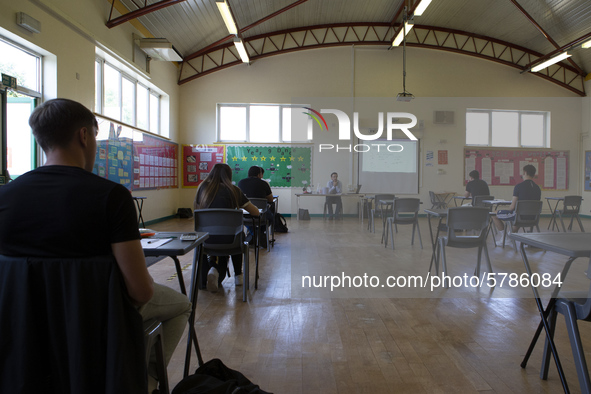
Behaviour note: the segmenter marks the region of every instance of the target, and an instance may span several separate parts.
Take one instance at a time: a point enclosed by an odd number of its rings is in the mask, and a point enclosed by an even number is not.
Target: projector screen
[[[366,145],[370,146],[372,149],[366,152],[360,153],[360,159],[358,163],[361,167],[359,173],[359,182],[362,186],[361,193],[368,193],[418,194],[419,176],[418,170],[419,166],[419,141],[405,140],[386,140],[366,141]],[[376,146],[372,144],[381,144],[378,151]]]

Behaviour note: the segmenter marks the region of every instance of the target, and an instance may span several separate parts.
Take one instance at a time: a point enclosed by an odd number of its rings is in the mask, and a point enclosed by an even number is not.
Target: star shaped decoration
[[[281,162],[286,161],[286,157],[281,157],[281,159],[279,160],[283,161]]]
[[[232,159],[234,161],[238,161],[238,159],[235,155]]]
[[[247,161],[247,157],[243,156],[242,159],[242,161]]]
[[[253,156],[252,159],[253,161],[257,161],[259,159],[255,156]]]
[[[269,161],[275,161],[276,158],[273,156],[272,155],[269,159],[271,160]]]
[[[300,156],[299,158],[298,156],[298,161],[300,161],[300,162],[304,160],[304,158]]]
[[[261,156],[260,160],[261,158],[261,161],[266,161],[266,157],[265,156]]]

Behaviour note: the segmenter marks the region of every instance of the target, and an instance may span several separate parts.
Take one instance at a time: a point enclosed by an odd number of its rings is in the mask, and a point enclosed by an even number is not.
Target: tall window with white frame
[[[283,143],[302,142],[309,142],[307,132],[310,119],[306,114],[307,110],[305,104],[217,104],[217,140],[223,142]]]
[[[12,178],[16,177],[35,168],[38,163],[38,149],[27,120],[37,104],[38,99],[42,96],[42,83],[41,79],[42,61],[42,56],[33,52],[22,46],[11,42],[0,37],[0,72],[17,78],[17,88],[6,91],[7,109],[6,113],[2,112],[6,119],[2,119],[2,124],[6,121],[6,138],[7,146],[2,148],[6,150],[6,169]]]
[[[466,145],[475,146],[508,147],[545,148],[550,148],[550,112],[542,111],[504,110],[474,109],[466,109]]]
[[[162,134],[161,118],[162,104],[162,96],[155,88],[145,81],[140,81],[117,67],[101,58],[97,57],[95,63],[95,112],[128,125],[157,134]]]

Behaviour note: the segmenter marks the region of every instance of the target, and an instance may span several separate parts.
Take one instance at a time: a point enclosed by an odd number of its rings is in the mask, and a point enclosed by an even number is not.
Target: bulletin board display
[[[142,190],[162,188],[178,188],[178,145],[165,139],[150,135],[110,120],[97,116],[99,127],[99,133],[97,137],[97,151],[93,173],[123,185],[130,190]]]
[[[464,152],[465,162],[464,185],[469,181],[469,172],[473,170],[479,171],[481,179],[485,180],[489,185],[502,186],[512,186],[522,182],[522,169],[525,165],[530,164],[537,168],[535,180],[542,190],[568,190],[569,151],[517,149],[494,149],[465,147]]]
[[[183,159],[183,187],[194,188],[198,186],[207,176],[216,163],[223,163],[225,159],[225,145],[182,145]]]
[[[585,171],[584,190],[587,191],[591,191],[591,151],[585,151]]]
[[[271,187],[284,187],[282,188],[295,187],[302,188],[311,184],[312,146],[292,146],[276,145],[262,146],[228,145],[226,149],[226,162],[232,168],[233,174],[233,179],[236,183],[240,180],[248,177],[248,169],[254,165],[262,167],[265,171],[264,175],[264,179],[268,181]]]

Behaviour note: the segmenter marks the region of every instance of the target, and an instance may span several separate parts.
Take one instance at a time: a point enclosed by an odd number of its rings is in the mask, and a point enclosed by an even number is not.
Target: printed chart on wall
[[[233,181],[237,182],[242,179],[248,177],[248,169],[254,165],[262,167],[265,171],[264,175],[264,179],[268,181],[271,187],[303,187],[311,184],[312,147],[277,146],[279,145],[259,146],[228,145],[226,151],[226,161],[233,171]]]
[[[587,191],[591,191],[591,151],[586,151],[585,154],[585,173],[584,190]]]
[[[537,168],[535,181],[542,190],[568,190],[569,151],[538,150],[522,149],[482,149],[465,147],[465,162],[464,185],[468,180],[469,171],[476,170],[480,171],[480,177],[490,185],[503,185],[512,186],[522,182],[522,169],[525,165],[530,164]]]
[[[130,190],[178,187],[177,151],[178,145],[167,140],[138,131],[128,127],[97,116],[99,123],[99,133],[97,137],[97,153],[93,173],[123,185]]]
[[[197,187],[207,176],[215,164],[224,162],[225,152],[225,145],[183,145],[183,187]]]

